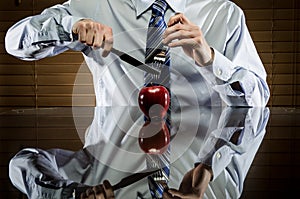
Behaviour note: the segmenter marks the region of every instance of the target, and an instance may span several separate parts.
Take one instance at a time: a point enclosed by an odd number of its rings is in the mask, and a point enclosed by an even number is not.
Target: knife
[[[114,48],[112,48],[111,51],[113,53],[119,57],[119,58],[127,63],[144,71],[148,73],[150,73],[154,75],[160,75],[161,71],[151,66],[140,61],[126,53],[122,51],[118,50]],[[78,40],[78,34],[73,34],[74,40]],[[88,48],[88,46],[87,45],[84,49]]]
[[[132,174],[120,180],[119,182],[112,186],[113,191],[115,191],[121,188],[123,188],[141,180],[146,177],[159,171],[161,169],[150,170],[148,169],[144,171],[146,172],[140,171],[142,172]],[[81,194],[86,192],[87,189],[91,189],[94,187],[88,186],[77,186],[73,191],[73,198],[78,199],[82,198],[81,197]]]
[[[145,172],[141,172],[130,175],[122,179],[116,184],[112,186],[112,187],[114,191],[119,189],[122,188],[123,188],[132,184],[143,179],[144,178],[154,173],[159,171],[159,169],[154,170]]]
[[[113,49],[112,47],[111,52],[115,54],[122,60],[130,64],[135,67],[136,67],[146,72],[150,73],[154,75],[160,75],[160,73],[161,71],[155,68],[150,66],[150,65],[143,63],[135,58],[126,53],[121,51],[114,48]]]

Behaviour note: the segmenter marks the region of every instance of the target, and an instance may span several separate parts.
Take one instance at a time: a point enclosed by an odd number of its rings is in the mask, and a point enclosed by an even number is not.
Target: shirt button
[[[220,159],[221,157],[221,153],[218,152],[216,155],[217,159]]]
[[[220,75],[218,76],[222,75],[222,70],[218,68],[217,71],[217,75]]]

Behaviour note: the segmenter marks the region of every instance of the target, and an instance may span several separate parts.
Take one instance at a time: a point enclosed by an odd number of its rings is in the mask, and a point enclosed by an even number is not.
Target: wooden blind
[[[0,106],[4,107],[9,106],[19,107],[28,106],[32,107],[57,106],[91,106],[95,105],[94,94],[91,75],[87,67],[83,62],[81,54],[77,52],[68,51],[58,56],[33,62],[21,61],[7,54],[4,48],[4,38],[6,30],[17,21],[27,16],[40,13],[43,9],[55,4],[64,2],[64,0],[20,0],[21,4],[17,6],[14,0],[0,1]],[[268,74],[268,83],[271,90],[271,98],[269,102],[269,106],[296,106],[300,105],[299,92],[300,88],[299,83],[299,38],[299,4],[297,0],[287,0],[283,1],[279,0],[233,0],[244,10],[246,17],[248,26],[255,43]],[[76,92],[72,92],[75,87]]]
[[[299,1],[295,0],[262,0],[235,0],[233,1],[244,10],[246,17],[249,29],[261,58],[262,59],[268,74],[268,82],[271,93],[271,97],[269,103],[270,106],[300,106],[299,92],[300,88],[299,71],[299,20]]]
[[[22,107],[26,106],[33,107],[71,106],[95,106],[95,98],[94,94],[91,74],[83,59],[81,53],[72,51],[68,51],[57,56],[36,61],[31,62],[27,61],[22,61],[6,53],[4,46],[4,39],[7,29],[15,23],[25,17],[40,13],[44,9],[53,5],[64,2],[64,0],[21,0],[19,6],[15,3],[19,1],[10,0],[0,2],[0,78],[0,106],[3,107],[11,106],[16,107]]]

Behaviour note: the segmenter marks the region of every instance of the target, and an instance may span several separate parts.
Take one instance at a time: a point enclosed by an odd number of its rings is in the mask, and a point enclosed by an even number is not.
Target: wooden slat
[[[75,74],[79,72],[82,73],[90,73],[90,71],[86,64],[83,62],[84,63],[70,64],[63,64],[65,65],[58,64],[54,65],[44,64],[38,64],[36,68],[36,70],[37,74],[41,75],[59,73],[71,73]],[[81,56],[79,53],[78,56]]]
[[[300,33],[299,31],[274,31],[270,30],[268,31],[252,31],[250,32],[252,37],[254,41],[259,42],[271,42],[269,41],[278,42],[294,42],[294,41],[298,42],[300,41],[299,37]]]
[[[292,85],[296,83],[296,84],[300,84],[300,75],[286,74],[275,74],[277,75],[272,75],[272,82],[273,80],[272,84],[275,85]]]
[[[91,106],[95,106],[95,97],[93,96],[79,97],[81,96],[65,97],[60,97],[44,96],[40,96],[39,98],[38,96],[37,106],[41,107],[52,106]]]
[[[2,21],[0,24],[0,30],[1,32],[5,32],[13,25],[14,25],[15,22],[11,21]]]
[[[32,16],[33,14],[32,10],[25,11],[23,10],[24,11],[18,10],[10,10],[8,11],[1,11],[0,14],[0,20],[1,22],[6,21],[10,21],[14,23],[25,18],[29,16]]]
[[[271,42],[255,42],[255,46],[256,46],[259,52],[264,53],[298,53],[300,50],[298,47],[299,45],[300,47],[300,42],[273,42],[269,41]]]
[[[252,10],[246,10],[248,9],[244,10],[244,14],[245,14],[247,20],[272,20],[273,16],[273,11],[272,9],[268,9]]]
[[[73,64],[80,65],[84,61],[82,56],[76,53],[63,53],[54,57],[45,58],[38,61],[37,62],[38,65],[51,64],[57,65],[58,64],[64,65],[67,64]]]
[[[0,74],[3,75],[16,75],[33,76],[35,72],[35,68],[34,65],[29,65],[31,63],[27,61],[28,65],[22,64],[23,65],[16,65],[4,64],[0,64]]]
[[[269,76],[280,74],[298,74],[300,73],[299,69],[297,72],[296,69],[298,68],[298,64],[292,63],[275,63],[271,64],[264,64],[265,67],[269,74]]]
[[[11,11],[9,10],[17,11],[15,10],[22,11],[31,11],[33,7],[33,1],[31,0],[22,0],[22,3],[18,6],[16,6],[15,2],[17,2],[13,0],[9,0],[7,1],[0,1],[0,10],[3,11]]]
[[[10,65],[11,64],[15,64],[22,65],[22,64],[26,65],[30,64],[29,65],[33,64],[33,62],[24,61],[5,53],[6,54],[1,54],[0,65],[6,64]]]
[[[299,23],[299,20],[281,20],[277,19],[279,20],[274,20],[273,26],[273,30],[278,31],[290,31],[288,30],[293,31],[298,31],[300,30],[298,25],[296,24]]]
[[[292,96],[288,95],[290,96],[272,96],[272,104],[270,105],[275,106],[292,106],[299,105],[300,103],[300,97],[296,96]]]
[[[246,0],[234,0],[232,1],[238,4],[236,5],[238,5],[243,9],[267,9],[272,8],[272,6],[273,0],[263,0],[265,1],[254,0],[250,1]]]
[[[258,0],[250,0],[252,1],[244,0],[234,0],[232,1],[238,4],[236,5],[238,5],[244,9],[254,9],[258,10],[263,9],[268,9],[272,8],[279,9],[294,9],[296,4],[296,1],[294,0],[284,0],[286,1],[278,0],[266,0],[262,1]]]
[[[35,85],[35,80],[34,76],[30,75],[0,75],[0,85],[14,85],[27,86],[31,86]]]
[[[300,41],[299,37],[300,33],[300,32],[295,30],[291,30],[289,31],[275,31],[274,30],[273,35],[272,37],[274,41]]]
[[[37,138],[37,129],[33,127],[17,127],[11,126],[13,127],[0,127],[0,140],[4,141],[7,140],[33,140]]]
[[[0,86],[0,92],[2,96],[12,96],[16,95],[20,97],[25,96],[35,96],[36,93],[35,88],[34,86]]]
[[[6,106],[10,107],[11,106],[21,107],[25,106],[26,107],[30,106],[31,107],[35,107],[36,105],[36,100],[34,96],[30,97],[22,97],[18,96],[12,97],[6,97],[0,96],[0,106],[4,107]]]
[[[297,0],[284,0],[286,1],[278,0],[274,0],[274,8],[277,9],[281,9],[285,8],[286,9],[290,9],[290,8],[294,9],[297,7],[294,7],[298,4],[297,3],[296,4]]]
[[[48,75],[39,75],[37,78],[37,84],[40,85],[49,85],[47,86],[54,85],[59,85],[68,86],[76,84],[79,85],[93,85],[92,78],[91,74],[50,74]]]
[[[48,149],[57,148],[74,151],[75,152],[79,150],[81,150],[83,145],[81,141],[77,139],[73,140],[46,140],[48,141],[41,140],[37,143],[37,147],[39,148]]]
[[[294,53],[290,52],[292,53],[273,53],[274,55],[274,62],[277,63],[299,63],[300,61],[300,53]]]
[[[273,27],[273,25],[272,21],[265,20],[263,21],[251,20],[253,21],[249,20],[247,22],[248,28],[252,31],[272,31]]]
[[[50,0],[52,1],[44,0],[33,0],[34,4],[34,8],[33,6],[35,12],[40,12],[46,8],[50,7],[54,5],[59,4],[66,2],[65,0]]]
[[[67,86],[62,86],[64,85],[59,86],[53,85],[55,86],[38,86],[37,89],[37,94],[40,95],[67,95],[74,94],[72,95],[85,94],[87,95],[95,93],[94,92],[94,90],[93,85],[76,85],[75,91],[73,85]],[[1,86],[0,88],[1,90]]]
[[[294,92],[299,93],[300,93],[300,85],[283,85],[279,84],[281,85],[273,85],[271,88],[271,92],[273,96],[280,95],[290,95],[292,96]]]

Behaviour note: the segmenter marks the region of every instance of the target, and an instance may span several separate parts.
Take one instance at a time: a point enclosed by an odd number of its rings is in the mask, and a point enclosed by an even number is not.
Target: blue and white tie
[[[149,24],[147,36],[145,62],[151,65],[151,64],[155,65],[156,60],[161,58],[161,54],[163,58],[163,62],[160,66],[161,73],[158,78],[153,77],[153,75],[146,73],[145,76],[145,86],[157,85],[161,85],[166,87],[170,91],[170,59],[169,48],[163,45],[162,41],[163,39],[163,35],[167,26],[164,20],[164,15],[168,5],[164,0],[156,0],[152,6],[152,15]],[[147,155],[147,166],[151,168],[156,167],[161,168],[159,172],[153,175],[148,177],[149,186],[152,198],[157,199],[161,199],[165,186],[169,182],[169,178],[170,150],[170,145],[167,150],[164,154],[158,155]],[[169,130],[171,125],[170,118],[170,108],[168,111],[166,122]]]
[[[163,35],[167,27],[167,26],[164,20],[164,15],[168,5],[164,0],[156,0],[152,6],[152,15],[148,27],[147,38],[146,49],[145,62],[151,65],[151,64],[155,66],[156,58],[159,58],[162,53],[163,57],[163,62],[160,66],[161,72],[159,78],[156,78],[152,75],[148,73],[145,74],[145,85],[151,84],[152,85],[164,85],[169,91],[170,85],[170,69],[169,71],[170,61],[169,48],[163,45],[162,41],[163,39]]]

